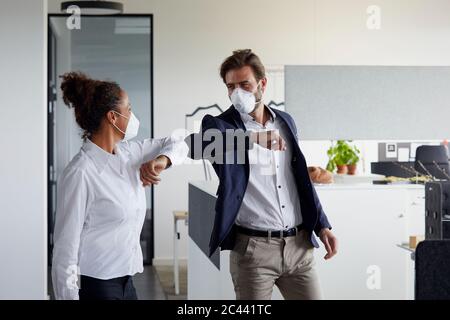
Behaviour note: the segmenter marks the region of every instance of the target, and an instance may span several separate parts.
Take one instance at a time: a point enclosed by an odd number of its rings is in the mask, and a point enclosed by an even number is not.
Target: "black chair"
[[[450,180],[450,168],[448,150],[446,146],[442,145],[431,146],[429,145],[422,145],[417,148],[416,152],[416,156],[414,165],[414,169],[420,173],[426,175],[430,175],[436,179],[445,180]]]
[[[450,300],[450,240],[426,240],[419,243],[415,252],[415,300]]]

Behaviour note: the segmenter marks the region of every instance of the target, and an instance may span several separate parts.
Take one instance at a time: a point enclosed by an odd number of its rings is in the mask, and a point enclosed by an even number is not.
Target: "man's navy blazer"
[[[220,246],[221,250],[233,250],[236,235],[235,222],[247,187],[249,176],[249,168],[248,153],[249,143],[247,140],[245,150],[245,159],[244,163],[225,164],[211,163],[219,179],[219,184],[215,209],[216,213],[214,225],[210,240],[210,257]],[[291,163],[300,201],[303,225],[309,233],[312,244],[318,249],[319,245],[314,235],[313,230],[317,236],[322,228],[331,228],[309,176],[305,159],[298,144],[298,135],[295,123],[290,115],[280,110],[272,109],[279,118],[287,124],[289,135],[283,138],[288,142],[287,146],[293,146]],[[206,115],[202,121],[201,132],[197,134],[191,134],[186,140],[190,148],[190,158],[199,159],[193,152],[199,148],[195,145],[199,135],[203,136],[204,132],[210,128],[223,133],[227,130],[234,130],[239,129],[247,131],[238,111],[232,105],[229,109],[217,116]],[[206,142],[202,140],[201,151],[212,141]]]

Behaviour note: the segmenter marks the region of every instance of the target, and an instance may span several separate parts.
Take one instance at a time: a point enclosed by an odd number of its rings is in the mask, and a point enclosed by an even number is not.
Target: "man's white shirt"
[[[240,226],[252,229],[266,231],[285,230],[296,226],[302,223],[302,219],[300,203],[291,162],[292,158],[292,150],[293,146],[289,143],[289,128],[270,108],[266,106],[271,114],[271,119],[262,125],[254,120],[250,115],[241,113],[241,118],[247,130],[257,132],[261,132],[275,130],[279,130],[279,133],[286,142],[287,149],[284,151],[274,151],[263,147],[255,143],[253,148],[249,150],[250,174],[246,191],[237,217],[236,224]]]

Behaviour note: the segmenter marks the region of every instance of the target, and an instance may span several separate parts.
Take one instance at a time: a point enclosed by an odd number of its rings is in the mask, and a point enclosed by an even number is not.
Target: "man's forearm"
[[[189,135],[185,140],[185,141],[189,148],[189,157],[195,160],[203,159],[207,159],[217,163],[224,163],[226,154],[232,152],[242,153],[243,156],[245,151],[252,148],[256,137],[252,132],[239,129],[236,130],[232,129],[227,130],[224,132],[217,129],[210,129],[201,132]]]

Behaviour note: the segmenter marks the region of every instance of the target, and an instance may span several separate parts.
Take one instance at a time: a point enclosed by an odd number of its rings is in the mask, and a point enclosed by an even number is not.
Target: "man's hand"
[[[283,151],[286,150],[286,143],[284,139],[280,136],[278,130],[272,130],[268,131],[256,132],[251,132],[250,139],[250,141],[258,144],[267,149],[277,151],[275,150],[279,150]]]
[[[325,246],[327,253],[324,257],[325,261],[333,257],[337,252],[338,247],[338,243],[337,239],[328,228],[325,228],[320,231],[319,235],[320,239]]]
[[[162,155],[148,162],[143,164],[140,169],[140,178],[142,182],[144,187],[148,186],[152,184],[157,185],[161,180],[158,175],[166,168],[171,165],[171,160],[167,157]]]

